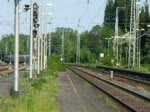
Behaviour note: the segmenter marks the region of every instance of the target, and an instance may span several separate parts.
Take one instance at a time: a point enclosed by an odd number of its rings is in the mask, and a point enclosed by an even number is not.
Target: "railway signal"
[[[36,38],[37,33],[37,29],[39,26],[38,21],[39,11],[39,7],[37,3],[35,1],[33,4],[33,37]]]

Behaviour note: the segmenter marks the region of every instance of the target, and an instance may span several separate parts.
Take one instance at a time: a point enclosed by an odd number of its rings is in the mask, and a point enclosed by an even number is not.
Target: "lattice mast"
[[[116,58],[116,64],[118,67],[118,6],[116,9],[116,14],[115,27],[115,31],[114,44],[113,46],[115,58]]]
[[[138,66],[139,59],[138,61],[139,57],[139,43],[140,45],[139,40],[139,28],[140,30],[139,25],[139,21],[140,7],[140,0],[137,0],[136,3],[136,62]]]
[[[132,65],[135,66],[135,53],[136,49],[135,51],[136,46],[135,48],[136,38],[136,0],[131,0],[131,8],[130,23],[130,32],[129,47],[129,53],[128,62],[128,66],[131,66],[131,59],[132,61]],[[132,53],[132,58],[131,56]]]
[[[77,47],[76,60],[76,64],[79,65],[80,63],[80,30],[79,32],[80,26],[80,20],[79,18],[78,24],[78,28],[77,41]]]

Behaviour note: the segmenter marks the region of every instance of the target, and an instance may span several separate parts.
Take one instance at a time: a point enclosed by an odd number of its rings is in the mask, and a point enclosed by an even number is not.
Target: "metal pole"
[[[12,60],[11,51],[10,53],[10,65],[11,63],[11,58]]]
[[[63,30],[62,39],[62,57],[64,63],[64,32]]]
[[[49,15],[46,15],[45,20],[46,18],[45,23],[45,68],[47,68],[47,16]]]
[[[6,42],[5,46],[6,50],[6,54],[7,54],[8,48],[8,42]]]
[[[40,70],[42,71],[43,70],[42,67],[42,51],[43,53],[42,48],[42,36],[41,34],[40,43]]]
[[[40,74],[40,70],[41,66],[40,64],[41,62],[40,61],[41,49],[40,50],[41,46],[41,43],[40,45],[42,35],[41,26],[41,0],[38,1],[39,5],[39,19],[38,17],[39,21],[38,19],[39,25],[39,30],[38,28],[39,32],[38,43],[38,63],[37,76],[41,75]]]
[[[51,56],[51,31],[49,34],[49,56]]]
[[[36,58],[37,54],[36,56],[37,48],[36,50],[37,46],[37,36],[33,38],[34,43],[32,44],[34,45],[33,56],[34,56],[33,59],[34,70],[36,70]]]
[[[79,35],[78,39],[79,37],[79,47],[78,45],[79,49],[78,47],[79,53],[79,58],[78,56],[79,62],[80,65],[80,33],[79,33],[78,37]]]
[[[46,62],[45,57],[45,53],[46,47],[45,49],[46,43],[46,35],[45,33],[43,38],[44,44],[43,42],[44,46],[43,44],[44,51],[43,56],[44,59],[43,64],[44,64],[43,68],[45,69],[45,60]]]
[[[140,7],[140,1],[138,0],[136,0],[136,29],[139,29],[139,21]],[[136,63],[138,66],[139,58],[139,56],[138,58],[139,54],[139,44],[138,46],[139,42],[139,37],[138,39],[139,35],[139,31],[136,30],[136,55],[134,56],[136,56],[135,60],[136,58]]]
[[[78,66],[78,45],[79,47],[78,42],[78,35],[80,34],[77,34],[77,48],[76,59],[76,63]]]
[[[45,40],[44,43],[45,41],[44,50],[44,68],[47,68],[47,50],[48,52],[47,45],[47,16],[50,15],[45,13],[45,25],[44,23],[45,27],[45,31],[44,29],[45,33]]]
[[[77,54],[76,61],[77,65],[80,64],[80,34],[78,32],[77,37]]]
[[[43,19],[42,15],[43,11],[43,5],[41,1],[41,5],[40,3],[41,7],[40,14],[41,19],[40,20],[41,28],[40,26],[41,30],[41,47],[40,45],[41,49],[41,72],[43,69],[43,36],[44,38],[43,29]]]
[[[38,61],[37,66],[37,76],[41,75],[40,74],[40,41],[41,31],[39,27],[39,34],[37,38],[37,56],[38,60],[36,61]],[[40,15],[41,5],[40,6],[41,2],[40,0],[38,1],[39,5],[39,23],[40,23],[40,19],[41,19]],[[40,25],[41,25],[42,24],[40,24]]]
[[[122,38],[124,37],[121,37],[121,41],[120,52],[120,67],[122,63]]]
[[[109,60],[109,37],[108,39],[108,62]]]
[[[30,0],[30,8],[31,6],[30,13],[30,70],[29,81],[33,80],[32,79],[32,73],[33,61],[32,63],[33,55],[33,0]]]
[[[141,54],[141,31],[140,29],[139,38],[139,61],[138,59],[139,63],[139,67],[140,69],[140,64],[141,58],[140,60],[141,56],[140,58]]]
[[[126,65],[128,65],[128,63],[127,52],[128,48],[127,47],[125,48],[126,52]]]
[[[115,54],[116,58],[116,64],[118,67],[118,6],[116,9],[116,17],[115,30],[115,38],[113,39],[115,39],[114,43],[115,41],[115,45],[116,49],[115,47],[116,51],[115,53],[117,54]]]
[[[15,0],[15,16],[14,20],[15,24],[15,29],[14,33],[15,35],[15,55],[14,60],[15,58],[14,63],[14,95],[17,96],[19,95],[18,89],[18,85],[19,75],[18,76],[19,73],[19,69],[18,71],[19,67],[19,37],[18,33],[19,29],[19,0]]]
[[[46,28],[45,22],[46,20],[46,14],[44,13],[45,11],[45,5],[44,7],[42,3],[42,5],[43,7],[41,8],[43,8],[42,13],[43,16],[41,17],[43,17],[42,22],[42,23],[44,27],[42,27],[44,36],[43,37],[43,50],[44,48],[43,55],[43,68],[45,71],[45,52],[46,48],[45,50],[46,40],[45,42],[46,36],[46,30],[45,32]]]
[[[41,72],[43,69],[43,34],[41,37]]]
[[[38,52],[37,56],[38,54],[38,59],[37,72],[37,76],[41,75],[40,74],[40,37],[38,35],[37,40],[38,44],[37,48]]]

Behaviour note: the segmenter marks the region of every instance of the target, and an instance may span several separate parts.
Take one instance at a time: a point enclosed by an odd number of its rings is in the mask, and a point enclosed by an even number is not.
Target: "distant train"
[[[29,62],[30,56],[28,55],[19,55],[19,63]],[[11,63],[9,62],[14,63],[14,55],[5,55],[4,62],[7,63]]]

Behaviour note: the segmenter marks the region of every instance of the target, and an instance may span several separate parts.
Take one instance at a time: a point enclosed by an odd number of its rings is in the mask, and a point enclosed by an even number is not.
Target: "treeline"
[[[4,35],[0,38],[2,38],[0,41],[0,54],[6,54],[7,55],[11,53],[12,54],[14,54],[15,43],[14,40],[15,38],[13,34],[9,34],[11,35]],[[18,39],[19,43],[19,54],[25,55],[23,54],[30,54],[28,53],[29,51],[29,36],[28,35],[20,34],[19,37],[19,41]]]
[[[122,35],[128,32],[130,32],[130,25],[131,5],[131,1],[133,0],[107,0],[107,4],[106,4],[104,20],[104,25],[109,27],[115,29],[115,24],[116,12],[116,8],[119,7],[121,7],[120,8],[118,12],[118,16],[119,22],[118,20],[119,31],[119,35]],[[144,7],[143,5],[140,9],[139,27],[140,28],[145,30],[145,31],[141,31],[141,36],[142,34],[141,41],[141,49],[142,61],[143,63],[147,63],[146,59],[150,61],[150,36],[148,34],[150,34],[150,32],[148,32],[150,29],[150,28],[148,29],[147,25],[150,25],[150,16],[148,0],[145,0]],[[147,35],[144,35],[143,34],[146,32],[147,32]]]
[[[117,7],[124,7],[124,9],[120,10],[119,11],[119,35],[124,35],[125,33],[130,31],[130,18],[131,0],[107,0],[106,8],[105,9],[104,24],[100,26],[98,25],[95,26],[89,31],[82,32],[80,36],[80,62],[83,63],[96,63],[94,62],[102,63],[106,65],[113,65],[112,61],[116,61],[111,59],[115,58],[114,57],[113,52],[113,44],[111,39],[109,43],[108,42],[108,38],[110,38],[116,34],[114,34],[115,28],[116,8]],[[65,62],[70,63],[74,63],[76,62],[77,42],[77,37],[78,31],[70,28],[65,28],[61,27],[63,28],[56,28],[55,31],[51,32],[51,51],[52,55],[57,55],[61,57],[61,39],[63,31],[64,31],[64,36],[65,50],[64,54],[65,58]],[[148,63],[150,62],[150,36],[146,35],[144,35],[141,39],[141,51],[142,59],[141,59],[143,64]],[[145,5],[141,8],[140,17],[140,27],[145,29],[146,32],[149,29],[145,26],[150,23],[150,18],[149,5],[147,0],[145,0]],[[6,42],[8,46],[7,54],[9,54],[9,52],[14,53],[14,36],[12,35],[5,35],[7,36],[3,36],[2,40],[0,42],[0,53],[6,53]],[[20,35],[20,40],[19,44],[20,48],[19,54],[24,54],[29,53],[28,49],[29,49],[29,41],[28,35]],[[119,57],[122,62],[119,62],[123,64],[124,66],[127,62],[126,52],[126,46],[128,46],[128,42],[124,42],[122,46],[122,50],[120,46],[119,49]],[[100,53],[104,53],[104,58],[100,60]],[[25,48],[25,43],[28,43],[26,47]],[[141,32],[142,34],[145,32]],[[47,38],[49,35],[48,33]]]
[[[102,26],[96,25],[89,31],[82,32],[80,36],[80,62],[83,63],[95,63],[99,61],[100,57],[100,53],[104,53],[106,58],[106,59],[103,60],[104,63],[110,62],[109,61],[107,57],[108,53],[107,47],[108,47],[106,38],[111,37],[114,33],[113,29],[110,28],[106,26]],[[77,37],[78,31],[70,28],[57,28],[56,31],[51,33],[52,43],[52,54],[55,55],[60,55],[61,57],[61,39],[63,31],[64,31],[64,35],[65,51],[64,53],[65,57],[65,62],[70,63],[75,63],[76,61],[77,43]],[[112,55],[112,53],[109,54]],[[112,52],[111,50],[110,52]]]

